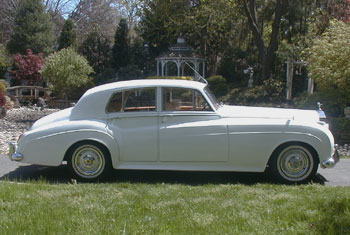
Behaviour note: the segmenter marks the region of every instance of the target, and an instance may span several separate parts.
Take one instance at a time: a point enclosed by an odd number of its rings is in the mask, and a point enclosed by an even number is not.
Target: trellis
[[[303,67],[307,66],[307,63],[304,61],[297,61],[287,60],[286,62],[287,66],[286,75],[286,99],[291,101],[292,97],[293,82],[294,72],[294,68],[295,66],[299,66]],[[310,76],[308,79],[308,87],[307,89],[308,93],[312,94],[314,91],[314,81]]]

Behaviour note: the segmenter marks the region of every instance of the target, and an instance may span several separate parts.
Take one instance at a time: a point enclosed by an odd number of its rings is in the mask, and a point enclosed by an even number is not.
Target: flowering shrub
[[[40,72],[44,65],[44,59],[43,59],[41,54],[36,55],[32,53],[33,52],[29,49],[26,50],[27,55],[16,54],[14,55],[14,59],[17,69],[18,70],[14,71],[15,79],[21,82],[23,81],[27,81],[29,86],[30,85],[34,85],[38,83],[38,82],[42,80],[42,76]]]

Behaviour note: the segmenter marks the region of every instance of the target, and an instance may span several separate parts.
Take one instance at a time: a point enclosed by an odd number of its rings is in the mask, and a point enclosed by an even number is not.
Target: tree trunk
[[[272,30],[268,47],[267,49],[263,38],[262,33],[258,26],[256,11],[256,0],[243,0],[245,14],[247,15],[249,25],[252,31],[253,37],[259,53],[259,59],[261,64],[262,72],[262,80],[266,80],[266,79],[270,78],[272,73],[275,59],[279,44],[279,32],[281,19],[283,15],[286,3],[287,5],[289,0],[276,0],[276,7],[274,12],[275,16],[272,26]]]

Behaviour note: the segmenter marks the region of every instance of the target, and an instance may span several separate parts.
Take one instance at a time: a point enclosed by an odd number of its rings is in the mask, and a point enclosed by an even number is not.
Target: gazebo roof
[[[184,37],[180,37],[177,39],[177,43],[169,47],[169,51],[163,53],[156,57],[156,60],[171,60],[175,59],[188,60],[202,60],[200,61],[206,60],[197,54],[195,52],[194,54],[192,47],[185,43]]]

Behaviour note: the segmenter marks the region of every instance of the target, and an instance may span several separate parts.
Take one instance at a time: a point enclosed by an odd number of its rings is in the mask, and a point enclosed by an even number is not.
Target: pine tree
[[[129,31],[126,19],[121,19],[116,30],[116,31],[114,39],[114,44],[112,50],[112,52],[114,63],[113,62],[115,69],[119,70],[119,68],[124,67],[129,64],[129,42],[128,31]]]
[[[92,30],[88,35],[79,48],[79,53],[83,55],[87,60],[88,61],[90,66],[94,69],[95,73],[98,74],[102,72],[111,65],[110,64],[111,59],[110,57],[111,53],[110,42],[106,36],[105,36],[97,30]]]
[[[14,32],[7,46],[8,50],[11,54],[18,53],[25,54],[27,49],[31,49],[34,54],[43,53],[47,54],[51,52],[53,48],[54,43],[53,24],[49,15],[45,11],[45,7],[41,0],[21,0],[19,7],[16,13],[15,20],[15,25]]]
[[[64,48],[73,47],[71,48],[75,49],[77,45],[77,34],[72,19],[68,18],[64,23],[63,28],[60,35],[59,40],[58,50],[60,50]]]

